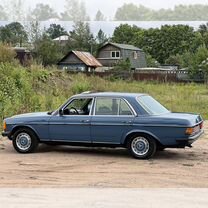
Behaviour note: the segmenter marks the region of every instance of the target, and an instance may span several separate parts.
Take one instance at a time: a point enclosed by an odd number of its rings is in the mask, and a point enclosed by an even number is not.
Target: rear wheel
[[[164,151],[165,149],[165,147],[161,146],[157,146],[156,152],[157,151]]]
[[[156,151],[157,146],[155,141],[154,139],[150,137],[145,135],[146,136],[140,135],[135,135],[130,139],[128,141],[127,146],[130,153],[134,158],[139,159],[148,159],[154,155]]]
[[[13,145],[16,151],[20,153],[31,153],[35,151],[37,149],[38,145],[39,142],[37,137],[33,131],[29,129],[28,129],[23,128],[16,131],[13,136]]]

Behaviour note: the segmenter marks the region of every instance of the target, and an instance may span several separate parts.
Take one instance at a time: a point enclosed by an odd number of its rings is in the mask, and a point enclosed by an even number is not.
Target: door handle
[[[89,123],[91,121],[89,120],[81,120],[82,123]]]
[[[123,121],[123,123],[128,124],[132,124],[134,122],[132,121]]]

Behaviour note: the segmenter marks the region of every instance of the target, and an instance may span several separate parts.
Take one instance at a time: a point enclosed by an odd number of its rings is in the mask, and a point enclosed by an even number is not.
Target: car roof
[[[122,98],[128,97],[129,99],[129,97],[133,98],[145,95],[146,95],[148,94],[140,93],[135,93],[119,92],[83,92],[83,93],[73,96],[74,97],[92,97],[90,96],[95,97],[124,97]]]

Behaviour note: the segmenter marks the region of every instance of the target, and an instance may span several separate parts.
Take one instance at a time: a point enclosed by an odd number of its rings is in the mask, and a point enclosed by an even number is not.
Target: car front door
[[[50,121],[49,124],[49,132],[51,141],[76,142],[80,143],[82,142],[87,143],[91,143],[90,129],[91,117],[91,113],[93,101],[93,98],[76,98],[71,101],[62,109],[58,115],[56,115],[52,116]]]
[[[120,144],[122,138],[130,129],[133,124],[134,119],[135,115],[129,104],[124,99],[118,98],[113,98],[97,97],[95,103],[94,110],[91,122],[91,134],[92,142],[95,143],[103,143],[116,144]]]

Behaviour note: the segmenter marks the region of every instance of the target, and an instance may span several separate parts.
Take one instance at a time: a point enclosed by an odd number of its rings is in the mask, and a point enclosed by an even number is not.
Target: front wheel
[[[17,131],[16,131],[13,136],[13,145],[16,151],[20,153],[31,153],[35,151],[37,149],[38,145],[39,142],[37,137],[32,130],[28,129],[21,129]]]
[[[148,159],[152,157],[155,154],[157,147],[156,143],[154,139],[145,135],[146,136],[141,135],[142,136],[138,135],[134,136],[128,141],[127,146],[130,153],[134,158],[139,159]]]

